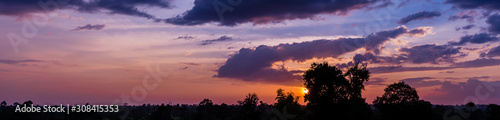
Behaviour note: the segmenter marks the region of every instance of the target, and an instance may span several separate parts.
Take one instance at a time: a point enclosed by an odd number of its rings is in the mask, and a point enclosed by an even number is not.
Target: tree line
[[[276,91],[276,103],[272,104],[263,103],[255,93],[249,93],[245,99],[238,101],[236,105],[215,104],[209,99],[205,99],[196,105],[171,105],[171,104],[132,106],[121,106],[122,112],[118,113],[78,113],[72,114],[48,113],[30,114],[13,112],[12,106],[7,106],[7,102],[3,101],[0,108],[0,119],[127,119],[134,120],[139,119],[162,120],[500,120],[500,106],[493,104],[488,105],[485,110],[477,109],[476,105],[472,102],[462,106],[455,106],[433,105],[428,101],[420,99],[416,89],[402,81],[397,82],[389,85],[384,89],[384,94],[378,97],[370,104],[366,103],[361,94],[364,90],[364,84],[370,79],[370,73],[366,66],[357,63],[349,67],[345,72],[336,67],[325,62],[321,63],[313,63],[309,69],[303,73],[303,83],[308,91],[303,97],[304,102],[308,105],[299,105],[300,96],[296,96],[293,92],[286,92],[281,88]],[[23,103],[31,105],[34,102],[28,101]]]

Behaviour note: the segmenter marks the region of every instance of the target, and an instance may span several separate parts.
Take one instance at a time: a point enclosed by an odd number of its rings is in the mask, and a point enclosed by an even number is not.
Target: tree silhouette
[[[438,118],[435,112],[432,108],[432,104],[426,101],[420,100],[416,90],[401,80],[400,82],[389,85],[384,90],[385,92],[382,97],[377,97],[373,103],[375,107],[378,111],[378,116],[376,116],[376,119],[387,120],[399,120],[403,119],[408,120],[433,120]]]
[[[214,108],[214,106],[212,100],[208,99],[204,99],[204,100],[200,102],[197,108],[197,112],[195,116],[195,119],[200,120],[212,120],[216,118],[216,112]]]
[[[256,107],[259,100],[258,96],[256,95],[258,94],[253,93],[249,93],[243,101],[238,101],[239,105],[243,107],[244,108],[252,108],[254,109]]]
[[[277,97],[274,99],[277,100],[277,103],[274,105],[279,106],[293,104],[298,104],[299,97],[298,96],[294,96],[294,93],[293,92],[289,92],[285,93],[283,89],[281,89],[281,88],[277,90]]]
[[[479,108],[478,110],[476,106],[473,102],[470,102],[465,105],[466,112],[467,110],[468,114],[467,112],[468,115],[466,119],[465,117],[465,120],[484,120],[484,115],[483,110],[482,112]]]
[[[1,106],[3,107],[7,105],[6,101],[2,101],[0,104],[0,106]]]
[[[346,73],[345,72],[345,76],[349,78],[350,86],[351,87],[348,87],[349,98],[354,99],[362,99],[361,94],[364,89],[364,87],[363,83],[367,82],[368,81],[370,76],[370,72],[367,70],[366,66],[359,66],[359,63],[356,63],[354,66],[350,67]]]
[[[388,86],[388,87],[384,89],[385,92],[382,97],[377,97],[373,103],[377,105],[384,104],[400,104],[404,103],[415,102],[419,100],[419,97],[416,90],[407,84],[403,81],[389,85]]]
[[[260,116],[259,112],[256,109],[259,102],[259,98],[258,98],[257,94],[253,93],[249,93],[243,101],[238,101],[239,105],[241,106],[241,110],[239,111],[239,115],[236,115],[236,119],[247,120],[254,120],[259,118]]]
[[[369,76],[370,72],[366,69],[366,66],[361,66],[357,63],[349,68],[345,74],[340,69],[335,66],[331,66],[326,62],[318,64],[314,62],[303,76],[304,84],[309,91],[304,97],[307,103],[309,100],[308,107],[313,113],[311,119],[366,119],[371,115],[371,111],[368,105],[364,102],[364,98],[361,97],[361,92],[364,88],[363,83],[369,80]]]
[[[485,120],[500,120],[500,106],[495,104],[489,104],[486,109],[487,116],[486,114],[487,119]]]
[[[199,103],[199,106],[208,107],[212,107],[213,105],[213,104],[212,100],[208,99],[205,99]]]
[[[28,106],[33,104],[34,103],[30,100],[26,101],[22,104]]]
[[[278,101],[274,105],[274,107],[281,113],[285,113],[295,115],[297,115],[303,112],[301,109],[301,105],[298,103],[299,99],[299,96],[295,96],[293,92],[289,92],[285,93],[283,89],[281,89],[281,88],[277,90],[277,97],[274,99]],[[299,117],[295,117],[293,118],[297,118]]]

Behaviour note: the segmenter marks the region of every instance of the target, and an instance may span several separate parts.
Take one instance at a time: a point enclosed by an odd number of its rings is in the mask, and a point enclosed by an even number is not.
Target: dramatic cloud
[[[404,53],[401,55],[406,58],[413,63],[418,63],[416,64],[423,63],[429,63],[436,64],[439,62],[453,62],[455,58],[454,55],[460,54],[462,52],[458,51],[462,48],[455,48],[451,46],[446,45],[442,45],[428,44],[429,45],[424,45],[416,46],[408,48],[403,48],[399,51]]]
[[[500,34],[500,15],[498,14],[493,15],[489,16],[486,22],[490,25],[488,28],[489,31],[493,33]]]
[[[99,31],[97,30],[101,30],[106,26],[102,24],[90,25],[92,24],[88,24],[84,26],[80,26],[72,30],[73,31],[78,31],[87,30],[89,31],[94,30]]]
[[[377,7],[377,8],[390,5],[391,2],[387,0],[235,0],[230,0],[226,2],[225,0],[195,0],[193,8],[185,13],[173,18],[166,19],[165,22],[180,25],[196,25],[214,22],[219,22],[219,25],[228,26],[234,26],[238,24],[245,23],[261,24],[277,22],[281,22],[286,20],[303,19],[313,19],[320,14],[325,14],[344,15],[353,10],[366,8],[368,9]]]
[[[0,15],[16,16],[20,16],[33,13],[49,12],[60,9],[66,9],[75,10],[81,12],[89,13],[104,12],[110,14],[120,14],[133,16],[144,17],[150,19],[156,19],[154,16],[139,10],[137,7],[140,6],[148,6],[164,8],[170,8],[170,0],[89,0],[54,0],[53,2],[49,2],[36,0],[2,0],[0,3]]]
[[[430,11],[432,12],[427,11],[423,11],[421,12],[417,12],[419,13],[412,14],[400,19],[401,20],[397,22],[400,24],[406,24],[411,21],[417,20],[428,19],[433,17],[437,17],[441,16],[441,13],[438,11]]]
[[[500,46],[496,46],[498,47],[495,47],[488,51],[488,53],[486,54],[489,58],[490,57],[500,56]]]
[[[201,44],[202,45],[209,45],[214,43],[215,42],[220,42],[233,40],[233,38],[231,37],[225,36],[221,36],[220,38],[209,40],[203,40]]]
[[[403,62],[403,60],[404,60],[408,59],[402,56],[393,57],[379,56],[373,54],[368,52],[369,53],[361,54],[356,54],[353,58],[354,62],[355,61],[363,62],[366,61],[370,63],[384,63],[399,64]]]
[[[453,4],[457,7],[464,9],[471,9],[480,8],[490,10],[500,10],[500,1],[496,0],[446,0],[445,3],[448,3]]]
[[[495,103],[500,97],[500,85],[500,81],[490,81],[492,80],[485,81],[481,81],[477,78],[469,78],[466,82],[462,82],[454,83],[447,81],[443,82],[441,87],[436,90],[437,94],[432,95],[427,98],[438,103],[460,104],[464,104],[468,102],[473,102],[477,104],[484,104]]]
[[[276,69],[272,69],[271,66],[276,62],[291,60],[294,61],[304,61],[309,59],[318,58],[337,57],[343,54],[354,51],[361,48],[364,48],[369,51],[378,49],[380,45],[391,39],[404,35],[412,35],[407,28],[403,26],[404,27],[399,27],[393,30],[383,31],[370,34],[363,38],[342,38],[334,40],[317,40],[299,43],[287,44],[282,44],[275,46],[270,46],[262,45],[255,48],[241,48],[238,53],[232,56],[226,61],[224,65],[219,68],[218,73],[215,77],[222,77],[242,79],[246,81],[252,81],[260,79],[270,81],[278,81],[283,80],[275,76],[283,76],[285,80],[298,77],[292,75],[292,73],[283,68],[278,70]]]
[[[496,35],[493,35],[485,33],[478,33],[480,34],[468,35],[461,37],[459,42],[449,42],[450,45],[465,45],[467,43],[480,44],[489,42],[493,42],[498,41],[498,37],[497,39]]]

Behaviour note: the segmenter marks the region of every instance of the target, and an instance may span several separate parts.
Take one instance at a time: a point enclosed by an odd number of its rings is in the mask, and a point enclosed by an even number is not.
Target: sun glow
[[[303,91],[304,94],[307,94],[309,90],[306,88],[304,88]]]

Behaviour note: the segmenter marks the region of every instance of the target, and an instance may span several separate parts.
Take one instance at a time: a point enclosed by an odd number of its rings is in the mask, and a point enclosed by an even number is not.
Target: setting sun
[[[307,94],[309,90],[306,88],[304,88],[303,91],[304,94]]]

